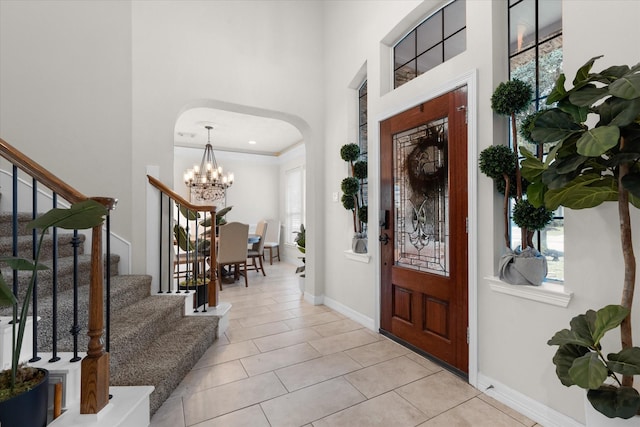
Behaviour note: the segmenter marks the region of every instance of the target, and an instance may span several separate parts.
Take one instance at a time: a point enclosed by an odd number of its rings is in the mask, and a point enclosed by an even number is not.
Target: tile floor
[[[478,391],[459,378],[426,359],[324,306],[313,306],[303,300],[298,288],[298,278],[292,273],[296,267],[283,263],[266,266],[267,278],[250,271],[248,288],[243,287],[243,281],[224,287],[219,299],[232,303],[229,330],[213,344],[151,420],[152,427],[241,427],[412,426],[467,426],[508,427],[537,426],[534,422]]]

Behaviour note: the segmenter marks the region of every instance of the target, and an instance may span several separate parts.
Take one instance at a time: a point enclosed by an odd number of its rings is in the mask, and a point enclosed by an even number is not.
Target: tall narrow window
[[[368,121],[367,110],[367,81],[365,80],[359,88],[358,93],[359,103],[358,103],[359,129],[358,142],[361,155],[360,160],[367,161],[368,159],[368,148],[367,125]],[[368,180],[364,180],[362,184],[363,205],[368,206]],[[367,224],[365,224],[365,231],[366,233]]]
[[[516,79],[529,83],[533,89],[534,97],[530,108],[518,116],[518,124],[528,115],[545,107],[546,99],[554,85],[555,81],[562,71],[563,52],[562,47],[562,2],[558,0],[509,0],[509,63],[510,79]],[[548,269],[547,280],[564,280],[564,224],[563,209],[561,206],[554,214],[554,220],[546,229],[537,233],[536,242],[539,251],[548,258]],[[541,157],[546,156],[550,146],[534,145],[519,138],[518,144]],[[519,245],[519,233],[516,225],[512,223],[512,247]]]
[[[454,0],[430,16],[415,28],[394,46],[393,50],[394,62],[394,89],[398,87],[466,50],[466,0]]]
[[[286,184],[285,205],[286,225],[285,242],[291,244],[295,244],[294,240],[296,236],[294,232],[300,230],[300,225],[304,223],[304,170],[301,166],[285,172]]]

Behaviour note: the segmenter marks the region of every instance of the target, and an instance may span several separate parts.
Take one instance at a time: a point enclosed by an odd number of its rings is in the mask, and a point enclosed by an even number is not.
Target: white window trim
[[[512,285],[504,282],[497,277],[486,277],[484,278],[489,284],[491,290],[495,292],[518,297],[547,304],[566,308],[569,304],[573,296],[573,292],[567,289],[565,285],[548,282],[543,282],[540,286],[518,285]]]

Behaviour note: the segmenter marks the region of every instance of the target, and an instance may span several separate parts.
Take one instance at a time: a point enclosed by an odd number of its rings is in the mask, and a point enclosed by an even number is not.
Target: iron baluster
[[[57,321],[58,297],[57,293],[58,269],[58,238],[57,240],[58,232],[57,227],[53,227],[52,232],[52,356],[49,362],[55,362],[61,359],[57,355]],[[54,191],[52,195],[52,207],[57,209],[57,195]]]
[[[80,240],[78,236],[78,230],[74,230],[72,241],[73,251],[73,325],[69,331],[73,338],[73,349],[74,357],[69,361],[74,362],[80,361],[81,359],[78,355],[78,336],[80,332],[80,328],[78,324],[78,248],[80,244]]]
[[[37,299],[38,277],[37,265],[33,273],[34,278],[33,281],[32,306],[32,322],[33,344],[32,342],[33,355],[29,362],[35,362],[41,359],[38,355],[37,324]],[[37,219],[37,193],[38,189],[35,177],[32,181],[32,219]],[[32,255],[34,260],[37,258],[37,231],[35,227],[32,231]]]

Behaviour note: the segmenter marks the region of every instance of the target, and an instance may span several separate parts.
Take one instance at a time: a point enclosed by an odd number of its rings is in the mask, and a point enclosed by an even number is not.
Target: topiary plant
[[[342,146],[340,150],[340,155],[343,160],[348,162],[350,166],[349,177],[343,179],[341,183],[341,189],[343,193],[341,200],[344,208],[351,211],[353,215],[354,233],[364,233],[367,220],[367,208],[364,198],[363,185],[366,181],[368,172],[368,164],[366,160],[358,160],[361,155],[359,144],[351,143]]]
[[[513,150],[506,146],[491,146],[481,152],[479,161],[480,169],[483,173],[497,182],[497,186],[504,197],[503,207],[505,231],[505,246],[510,249],[508,208],[509,210],[509,198],[514,197],[516,201],[517,213],[514,206],[513,221],[521,228],[521,250],[533,246],[533,232],[544,228],[552,219],[552,212],[545,209],[531,209],[524,196],[528,188],[528,182],[522,178],[518,158],[518,148],[516,115],[528,108],[532,94],[532,88],[526,83],[516,79],[500,83],[491,97],[491,107],[497,114],[509,116],[511,121],[512,138]],[[522,125],[525,139],[530,137],[531,122],[534,118],[527,117]]]

